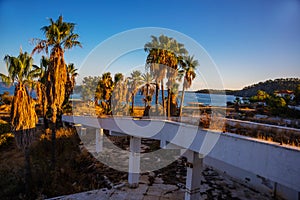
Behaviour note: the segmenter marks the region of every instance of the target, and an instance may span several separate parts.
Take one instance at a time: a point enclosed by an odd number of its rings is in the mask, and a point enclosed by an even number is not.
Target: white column
[[[81,135],[81,131],[82,125],[80,124],[74,124],[74,128],[75,127],[77,132],[79,135],[80,137]]]
[[[102,151],[103,149],[103,129],[96,129],[95,135],[96,145],[96,153],[98,153]]]
[[[166,140],[162,139],[160,141],[160,148],[165,149],[166,147]]]
[[[86,132],[87,128],[83,127],[81,129],[81,133],[80,134],[81,136],[85,136],[86,134]]]
[[[130,139],[130,146],[129,165],[129,170],[128,179],[129,187],[133,188],[137,188],[138,186],[139,181],[140,165],[140,156],[141,142],[141,138],[131,136]]]
[[[188,150],[187,150],[186,154],[187,160],[187,168],[186,187],[185,200],[199,200],[200,198],[200,189],[202,172],[203,168],[202,167],[203,161],[203,157],[201,157],[199,153]]]

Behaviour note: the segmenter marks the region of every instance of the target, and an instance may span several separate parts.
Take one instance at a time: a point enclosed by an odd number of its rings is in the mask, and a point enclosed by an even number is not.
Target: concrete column
[[[199,200],[201,196],[200,195],[200,189],[202,172],[203,168],[202,167],[203,161],[203,157],[201,157],[199,153],[191,151],[192,150],[187,150],[186,154],[187,160],[187,165],[186,163],[187,168],[186,185],[186,187],[185,200]]]
[[[78,134],[80,134],[81,137],[81,131],[82,125],[80,124],[74,124],[74,128],[75,127]]]
[[[86,134],[87,128],[83,127],[82,126],[80,134],[81,136],[85,136]]]
[[[96,145],[96,153],[98,153],[102,151],[103,149],[103,129],[96,129],[95,135]]]
[[[130,146],[129,165],[129,170],[128,179],[129,187],[133,188],[137,188],[138,186],[139,181],[140,165],[140,156],[141,142],[141,138],[131,136],[130,139]]]
[[[166,147],[166,140],[162,139],[160,141],[160,148],[165,149]]]

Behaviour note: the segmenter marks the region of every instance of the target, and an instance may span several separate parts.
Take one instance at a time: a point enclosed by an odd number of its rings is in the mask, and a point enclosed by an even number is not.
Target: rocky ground
[[[176,200],[184,199],[185,192],[184,183],[170,184],[165,184],[163,178],[159,177],[153,172],[140,176],[140,183],[138,188],[132,189],[128,187],[126,182],[113,186],[111,190],[106,188],[75,194],[53,198],[50,200],[79,200],[83,199],[88,200],[109,200],[107,199],[116,200],[155,200],[160,199],[165,200],[169,199]],[[201,199],[233,199],[237,200],[239,199],[243,200],[254,199],[262,200],[273,199],[271,195],[261,193],[246,186],[223,174],[222,175],[210,168],[205,168],[205,169],[201,178],[201,187],[200,189]]]

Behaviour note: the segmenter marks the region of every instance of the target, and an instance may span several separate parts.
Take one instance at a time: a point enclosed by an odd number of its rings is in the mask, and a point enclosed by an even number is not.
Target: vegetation
[[[11,133],[4,133],[6,134],[1,134],[0,137],[0,149],[6,146],[11,145],[12,141],[12,140],[14,137],[15,136]]]
[[[285,78],[287,79],[280,78],[282,79],[269,80],[248,86],[239,91],[238,90],[235,94],[236,96],[249,97],[254,96],[257,94],[258,90],[260,90],[264,91],[269,94],[273,94],[275,91],[282,90],[290,90],[295,91],[296,87],[300,84],[300,79],[298,78]]]
[[[128,79],[125,79],[123,75],[124,74],[118,73],[114,75],[114,90],[112,94],[112,114],[115,115],[128,115],[129,109],[129,105],[127,102],[129,101],[128,86]]]
[[[154,95],[155,87],[157,85],[155,85],[153,76],[150,73],[146,72],[146,73],[142,75],[142,80],[141,78],[142,84],[142,86],[140,88],[141,93],[144,97],[145,107],[146,109],[146,106],[150,106],[151,104],[153,93]]]
[[[132,72],[130,77],[129,78],[129,88],[131,95],[131,114],[133,114],[134,108],[134,104],[135,98],[134,100],[136,93],[137,93],[140,86],[141,84],[142,86],[142,79],[141,75],[142,73],[140,71],[136,70]]]
[[[184,78],[183,83],[183,87],[181,97],[180,105],[179,116],[181,116],[184,99],[185,90],[191,87],[192,83],[196,76],[196,71],[195,73],[196,68],[199,64],[197,60],[194,60],[194,56],[186,56],[188,57],[184,57],[181,61],[181,64],[182,68],[179,72],[179,74],[182,74]]]
[[[300,105],[300,84],[298,84],[295,90],[295,99],[294,99],[296,104],[299,105]]]
[[[167,81],[166,85],[168,90],[168,101],[167,108],[164,107],[164,102],[163,105],[164,109],[167,109],[167,116],[170,117],[171,115],[171,90],[178,77],[178,72],[180,65],[180,60],[182,60],[182,57],[187,55],[188,53],[183,44],[179,43],[173,38],[168,37],[164,35],[160,35],[158,38],[155,36],[151,36],[152,40],[144,45],[144,49],[148,54],[146,62],[146,68],[149,68],[155,79],[156,83],[156,87],[158,87],[160,81],[163,87],[163,79],[167,77]],[[162,94],[162,103],[164,100],[164,87],[161,88]],[[156,88],[156,103],[158,103],[157,96],[158,98],[158,89]]]
[[[50,17],[50,25],[42,27],[41,29],[44,33],[46,39],[36,39],[37,43],[32,53],[44,51],[48,54],[48,49],[51,48],[50,52],[49,65],[45,75],[46,75],[46,79],[47,107],[47,117],[51,122],[52,135],[53,145],[53,156],[52,160],[53,168],[55,165],[55,132],[57,125],[57,116],[61,117],[62,111],[62,106],[65,99],[65,89],[67,81],[67,71],[65,62],[64,58],[64,54],[65,50],[70,49],[76,46],[82,46],[78,40],[79,36],[80,35],[73,33],[76,24],[72,23],[64,22],[62,16],[58,16],[60,17],[55,21]]]
[[[0,196],[2,200],[17,199],[43,199],[101,188],[111,188],[110,184],[107,180],[117,183],[126,180],[127,174],[112,169],[97,161],[87,150],[80,148],[80,139],[75,129],[71,128],[62,128],[57,130],[56,152],[57,156],[57,167],[54,172],[49,165],[52,156],[51,151],[52,145],[51,132],[43,130],[39,130],[37,138],[30,148],[31,152],[30,157],[32,165],[32,193],[30,197],[25,197],[25,188],[23,176],[23,171],[24,165],[22,164],[24,159],[21,153],[15,150],[13,141],[0,148]]]
[[[26,86],[29,82],[30,73],[32,66],[32,59],[30,55],[25,52],[24,54],[21,49],[18,57],[6,55],[4,59],[6,63],[7,69],[9,73],[8,75],[0,74],[1,79],[8,84],[13,84],[11,83],[17,82],[15,89],[14,96],[11,105],[11,112],[10,114],[11,126],[16,142],[17,146],[22,149],[25,155],[25,178],[26,194],[29,195],[31,190],[31,174],[30,163],[29,148],[31,144],[34,137],[35,129],[37,121],[37,118],[32,98],[29,95]]]
[[[76,69],[74,64],[72,63],[71,63],[66,66],[67,72],[67,78],[65,86],[65,95],[64,104],[67,104],[69,101],[69,99],[74,90],[75,84],[76,84],[75,79],[77,75],[78,77],[77,69]]]
[[[296,99],[294,97],[293,101],[289,96],[280,96],[275,93],[271,94],[269,94],[265,91],[259,90],[256,95],[249,98],[250,102],[256,104],[258,103],[257,108],[257,112],[261,113],[262,114],[266,114],[274,116],[284,117],[291,118],[296,118],[296,119],[300,117],[300,111],[293,109],[289,107],[289,104],[294,104],[296,103]],[[259,105],[261,107],[258,109]]]
[[[209,89],[202,89],[195,92],[197,93],[212,94],[218,94],[225,95],[223,94],[230,95],[236,95],[236,92],[239,92],[235,90],[226,90],[228,89],[223,90]]]
[[[95,94],[95,105],[99,105],[99,101],[101,101],[100,104],[101,106],[104,110],[104,114],[110,115],[111,113],[112,115],[111,101],[112,95],[114,88],[114,84],[113,79],[110,72],[107,72],[103,74],[99,82],[98,83]]]
[[[101,79],[101,77],[97,76],[91,77],[93,76],[88,76],[83,78],[81,87],[78,87],[77,91],[78,89],[80,91],[82,99],[85,101],[87,100],[91,100],[95,98],[96,97],[94,96],[99,94],[95,94],[97,86]],[[76,90],[76,86],[75,89]]]

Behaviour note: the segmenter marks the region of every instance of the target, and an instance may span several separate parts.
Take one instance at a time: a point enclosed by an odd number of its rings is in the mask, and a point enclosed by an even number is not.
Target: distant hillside
[[[290,90],[294,91],[295,90],[297,85],[300,84],[300,79],[298,78],[284,78],[286,79],[280,78],[282,79],[269,80],[255,84],[245,87],[241,90],[234,93],[236,94],[233,95],[245,97],[250,97],[256,95],[258,90],[262,90],[270,94],[272,94],[277,90]]]
[[[222,94],[226,93],[226,95],[233,95],[237,94],[235,93],[239,91],[235,90],[224,90],[208,89],[204,89],[196,91],[196,93],[212,94]]]

